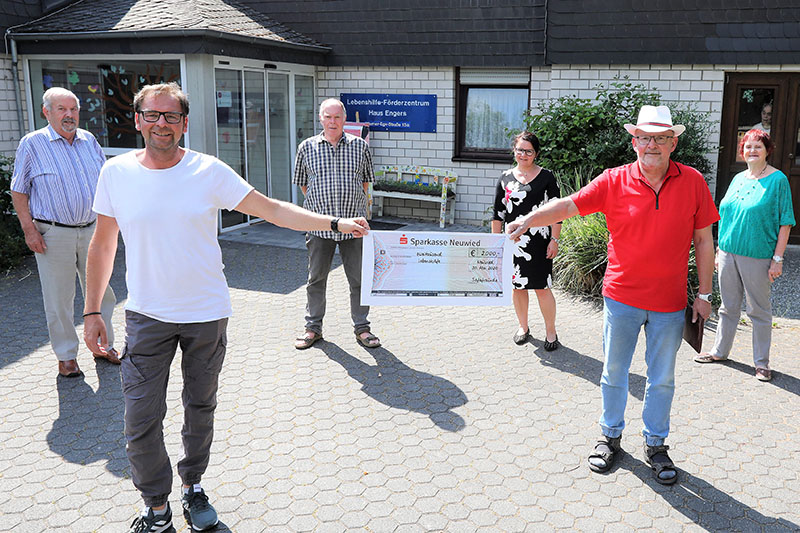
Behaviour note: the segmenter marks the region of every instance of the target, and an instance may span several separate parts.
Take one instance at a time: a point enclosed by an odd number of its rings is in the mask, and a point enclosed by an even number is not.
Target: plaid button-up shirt
[[[366,217],[367,199],[363,184],[375,181],[371,155],[366,142],[361,138],[345,133],[335,147],[328,142],[321,133],[303,141],[298,148],[293,179],[293,183],[301,187],[307,187],[307,192],[303,207],[314,212],[341,218]],[[353,236],[329,231],[311,231],[311,235],[339,241],[351,238]]]

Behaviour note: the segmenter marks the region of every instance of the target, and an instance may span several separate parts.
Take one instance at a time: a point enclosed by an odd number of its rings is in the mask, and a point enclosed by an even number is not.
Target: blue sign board
[[[362,122],[369,123],[371,131],[431,132],[436,132],[437,118],[437,95],[401,94],[365,94],[341,93],[341,100],[344,104],[347,111],[347,120],[353,122]]]

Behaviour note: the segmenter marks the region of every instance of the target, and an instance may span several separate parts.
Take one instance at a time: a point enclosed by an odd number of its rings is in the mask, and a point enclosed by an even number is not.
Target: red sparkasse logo
[[[399,240],[400,244],[408,244],[408,239],[405,234],[402,234]]]

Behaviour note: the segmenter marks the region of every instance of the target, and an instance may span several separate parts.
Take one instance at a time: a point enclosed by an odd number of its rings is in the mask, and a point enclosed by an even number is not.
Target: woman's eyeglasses
[[[535,150],[529,149],[521,149],[515,148],[513,152],[517,155],[521,155],[532,156],[535,154]]]

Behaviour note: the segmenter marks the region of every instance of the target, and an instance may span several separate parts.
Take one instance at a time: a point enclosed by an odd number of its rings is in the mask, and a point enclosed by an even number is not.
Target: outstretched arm
[[[317,214],[290,203],[269,198],[256,191],[252,191],[234,208],[238,211],[261,218],[277,225],[300,231],[323,231],[330,230],[333,217],[326,215]],[[368,233],[370,227],[364,217],[339,219],[338,229],[343,233],[351,233],[357,237],[362,237]]]
[[[98,215],[95,231],[88,250],[86,270],[86,292],[84,313],[93,313],[84,317],[84,341],[87,346],[94,354],[101,355],[105,354],[108,342],[105,324],[100,314],[101,302],[112,273],[114,260],[116,253],[119,228],[115,218],[102,215]]]
[[[578,208],[570,197],[565,197],[548,203],[544,206],[517,220],[506,225],[506,231],[515,242],[525,231],[531,227],[539,227],[548,226],[579,214]]]

